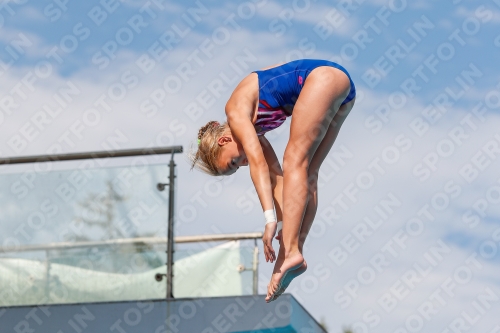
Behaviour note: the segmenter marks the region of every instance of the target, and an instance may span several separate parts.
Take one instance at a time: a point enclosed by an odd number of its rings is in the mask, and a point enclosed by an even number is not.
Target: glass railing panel
[[[10,173],[0,174],[0,220],[2,227],[0,242],[3,247],[68,241],[86,241],[144,236],[158,234],[164,235],[168,216],[168,189],[161,192],[157,189],[157,183],[168,183],[168,167],[163,165],[143,165],[137,166],[90,169],[83,166],[77,169],[40,172],[30,170],[20,173]]]
[[[165,264],[162,260],[165,256],[164,248],[157,246],[126,246],[120,245],[83,248],[45,251],[45,258],[41,258],[42,252],[26,254],[22,256],[0,258],[0,285],[1,291],[0,306],[116,301],[123,300],[158,299],[166,297],[166,280],[156,281],[155,274],[166,274]],[[174,268],[174,294],[176,298],[250,295],[253,291],[253,264],[254,246],[242,246],[240,241],[233,241],[207,249],[177,250]]]
[[[121,239],[156,236],[165,237],[168,216],[168,186],[165,191],[158,191],[157,185],[168,183],[168,166],[163,165],[133,164],[123,167],[89,168],[89,161],[72,162],[73,169],[63,169],[60,165],[48,171],[22,165],[20,172],[13,172],[11,167],[0,175],[0,306],[60,303],[69,303],[140,299],[164,297],[164,286],[155,281],[153,271],[165,274],[165,244],[155,245],[136,244],[118,245],[110,244],[73,248],[76,244],[92,242],[101,243]],[[151,286],[145,287],[144,281],[148,281]]]
[[[174,258],[175,259],[174,272],[174,297],[196,297],[229,296],[251,295],[253,291],[253,261],[254,247],[239,241],[232,241],[204,250],[197,249],[183,250],[176,250]]]

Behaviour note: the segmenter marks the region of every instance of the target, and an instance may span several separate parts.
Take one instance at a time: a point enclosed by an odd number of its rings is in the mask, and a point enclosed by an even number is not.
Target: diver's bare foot
[[[266,298],[266,302],[269,302],[273,300],[273,297],[284,282],[282,281],[290,272],[299,268],[303,265],[304,261],[302,254],[301,255],[299,251],[286,257],[281,265],[278,269],[275,269],[275,271],[268,286],[268,290]]]
[[[298,268],[289,272],[290,273],[286,274],[282,281],[280,288],[273,294],[272,295],[268,302],[274,301],[275,300],[284,293],[289,285],[293,279],[304,273],[307,269],[307,264],[305,260],[304,263]]]
[[[302,274],[307,270],[307,262],[304,260],[303,264],[298,268],[289,272],[283,279],[281,284],[281,288],[278,289],[275,294],[275,298],[273,300],[275,299],[285,292],[292,280]]]

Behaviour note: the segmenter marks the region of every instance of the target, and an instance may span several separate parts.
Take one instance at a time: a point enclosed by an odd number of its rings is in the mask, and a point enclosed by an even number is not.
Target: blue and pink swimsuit
[[[254,125],[259,136],[282,125],[286,118],[292,115],[292,111],[308,75],[316,68],[322,66],[330,66],[341,70],[347,75],[350,81],[351,88],[347,97],[342,104],[345,104],[354,99],[356,93],[354,84],[349,74],[343,67],[336,63],[324,60],[318,60],[304,59],[290,62],[270,69],[259,71],[253,71],[258,74],[259,90],[259,101],[257,119]]]

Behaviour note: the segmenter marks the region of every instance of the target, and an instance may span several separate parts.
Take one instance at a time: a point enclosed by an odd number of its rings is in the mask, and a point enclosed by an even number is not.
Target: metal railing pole
[[[97,247],[102,246],[115,246],[131,244],[135,245],[150,244],[166,244],[168,238],[164,237],[136,237],[138,238],[120,239],[114,239],[103,241],[68,242],[49,243],[45,244],[22,245],[8,246],[0,247],[0,254],[5,253],[32,252],[37,251],[54,250]],[[241,240],[258,239],[262,238],[263,234],[262,232],[253,232],[249,233],[221,234],[209,235],[187,236],[180,236],[174,237],[174,243],[178,244],[183,243],[211,242],[230,241]]]
[[[258,295],[258,252],[257,239],[255,239],[254,242],[255,243],[253,261],[253,295]]]
[[[173,298],[173,268],[174,238],[174,234],[173,230],[174,226],[174,210],[175,180],[175,167],[176,165],[173,158],[174,154],[173,153],[169,165],[169,198],[168,219],[167,242],[167,278],[166,276],[167,284],[167,299]]]
[[[50,250],[47,249],[45,252],[46,259],[45,262],[45,287],[45,297],[46,299],[50,299],[50,270],[51,266],[49,255],[50,257]]]
[[[176,153],[183,153],[183,146],[172,146],[170,147],[144,148],[145,149],[130,149],[110,151],[85,152],[79,153],[74,153],[51,155],[27,156],[4,158],[0,158],[0,165],[5,164],[42,163],[40,162],[63,161],[86,159],[120,157],[128,157],[146,155],[173,154]]]

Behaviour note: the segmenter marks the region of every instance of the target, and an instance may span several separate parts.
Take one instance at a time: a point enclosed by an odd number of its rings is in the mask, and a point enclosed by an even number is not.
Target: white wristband
[[[277,222],[277,232],[276,230],[277,234],[281,229],[282,231],[282,227],[283,223],[284,222],[281,221]]]
[[[265,219],[266,221],[266,226],[268,223],[275,222],[276,222],[276,219],[274,215],[274,210],[267,210],[265,211],[264,212]]]

